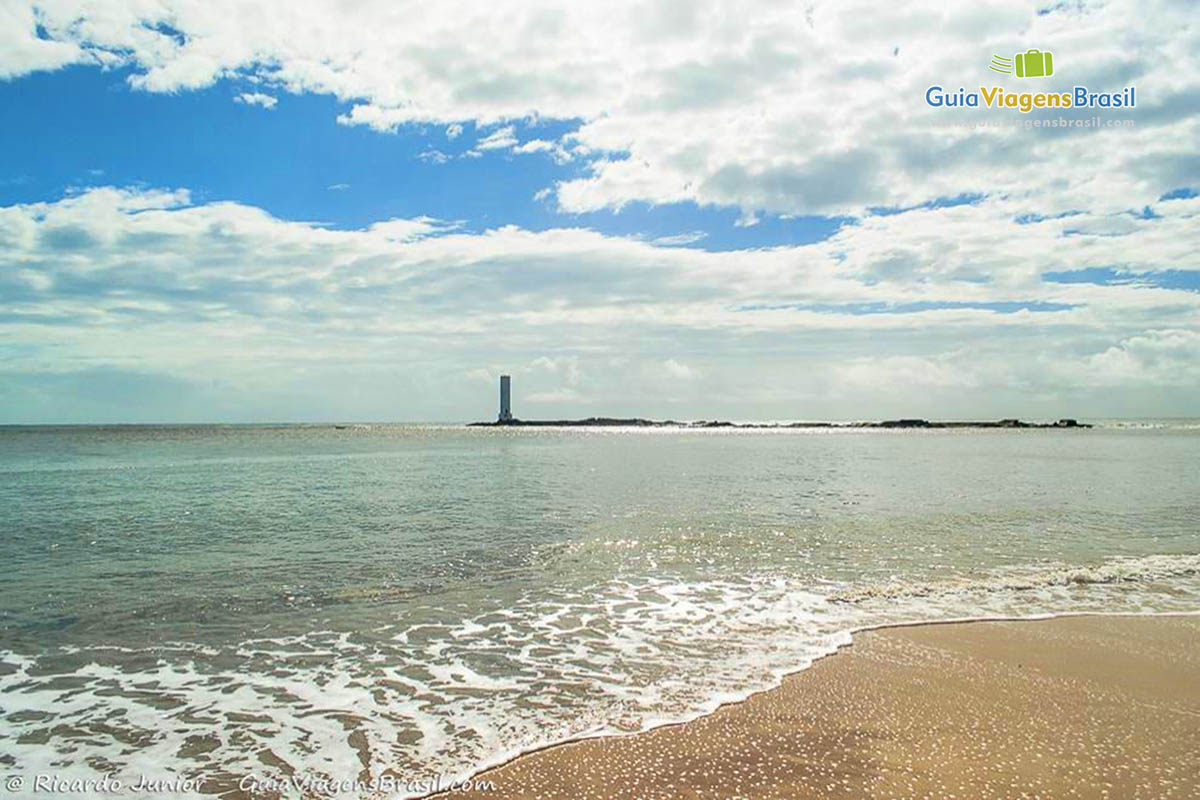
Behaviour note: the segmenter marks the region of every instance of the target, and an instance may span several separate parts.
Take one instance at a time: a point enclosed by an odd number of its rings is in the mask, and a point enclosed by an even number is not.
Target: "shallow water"
[[[0,428],[0,764],[21,775],[196,777],[210,790],[234,787],[243,776],[354,779],[393,769],[406,776],[460,775],[514,752],[564,737],[642,727],[688,717],[773,682],[844,641],[848,630],[894,621],[1089,611],[1200,611],[1200,425],[1192,420],[1111,422],[1092,430],[1005,431],[500,429],[402,425]]]

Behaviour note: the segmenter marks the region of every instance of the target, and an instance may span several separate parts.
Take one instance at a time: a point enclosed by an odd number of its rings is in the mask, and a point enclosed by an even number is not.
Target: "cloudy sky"
[[[1194,2],[890,3],[669,0],[631,3],[350,1],[247,3],[228,0],[11,0],[0,5],[0,422],[388,420],[469,420],[494,416],[497,374],[511,372],[518,417],[602,414],[749,419],[1194,415],[1200,406],[1200,22]],[[1136,91],[1136,108],[1045,109],[932,108],[924,98],[934,84],[952,92],[998,86],[1009,92]],[[1054,53],[1054,75],[1036,80],[988,70],[991,55],[1011,56],[1035,48]]]

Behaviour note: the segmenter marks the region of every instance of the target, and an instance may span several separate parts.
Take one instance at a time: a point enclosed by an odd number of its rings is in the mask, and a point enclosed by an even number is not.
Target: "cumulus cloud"
[[[1200,330],[1153,330],[1127,338],[1088,359],[1081,377],[1094,385],[1103,386],[1143,383],[1153,385],[1196,385],[1200,380]]]
[[[195,203],[187,191],[98,187],[53,201],[0,207],[0,335],[12,344],[4,369],[27,376],[75,367],[222,381],[242,388],[311,380],[287,397],[333,391],[353,366],[360,375],[420,374],[423,388],[403,391],[429,404],[413,417],[441,418],[436,403],[488,411],[492,397],[467,375],[473,370],[512,371],[527,392],[560,399],[567,414],[572,396],[606,412],[636,414],[668,404],[681,415],[827,416],[848,413],[847,397],[881,409],[911,390],[913,406],[895,410],[929,414],[956,397],[1013,405],[1044,397],[1047,410],[1086,402],[1101,410],[1122,392],[1182,412],[1199,391],[1200,292],[1158,278],[1200,251],[1200,197],[1164,201],[1113,236],[1102,211],[1038,220],[1026,200],[1009,197],[867,218],[816,244],[732,252],[705,252],[568,227],[535,232],[508,225],[475,233],[429,217],[389,220],[351,231],[279,219],[255,207],[229,202]],[[1126,270],[1110,281],[1098,270],[1114,265]],[[879,267],[905,253],[904,269]],[[394,397],[391,385],[363,395]]]
[[[420,160],[436,164],[443,164],[450,160],[451,156],[441,151],[434,148],[428,148],[417,155]]]
[[[870,207],[907,207],[976,191],[1037,202],[1043,214],[1085,208],[1098,212],[1140,207],[1171,188],[1200,183],[1195,100],[1200,94],[1200,33],[1191,4],[1169,0],[1066,4],[1030,5],[991,0],[963,5],[926,1],[881,9],[877,3],[816,0],[802,8],[780,0],[567,4],[541,0],[453,1],[412,9],[383,0],[347,4],[261,3],[250,9],[232,0],[196,4],[175,0],[144,4],[97,0],[83,7],[68,3],[9,3],[1,29],[0,75],[12,76],[79,63],[130,67],[135,88],[165,92],[193,89],[229,78],[251,79],[278,91],[328,93],[353,104],[338,121],[387,132],[408,124],[444,124],[447,138],[458,136],[465,122],[497,127],[478,146],[585,158],[586,170],[554,187],[560,209],[577,212],[619,207],[632,201],[738,206],[747,222],[762,213],[859,215]],[[1021,82],[986,71],[989,54],[1021,51],[1030,47],[1056,50],[1062,89],[1078,84],[1113,90],[1136,82],[1140,97],[1133,129],[979,129],[946,127],[947,113],[925,106],[924,90],[935,83],[951,90],[998,82],[1015,91]],[[531,118],[575,121],[579,126],[549,148],[536,140],[517,146],[520,122]],[[952,118],[970,120],[987,116],[978,111]]]
[[[38,35],[39,13],[33,4],[19,3],[5,3],[0,9],[0,55],[0,78],[11,78],[37,71],[56,69],[83,61],[92,61],[85,49],[75,42],[45,38]]]
[[[556,163],[565,164],[573,159],[572,155],[561,143],[540,139],[532,139],[522,144],[512,147],[513,152],[521,154],[546,153],[552,157]]]
[[[243,92],[234,97],[235,102],[246,105],[256,105],[268,110],[272,110],[277,105],[278,101],[276,97],[262,93]]]
[[[551,141],[539,139],[533,139],[513,148],[515,152],[524,153],[546,152],[555,150],[557,146]]]
[[[501,128],[480,139],[475,146],[475,149],[482,151],[501,149],[509,149],[516,145],[517,139],[515,138],[514,127],[510,125]]]
[[[664,373],[672,378],[683,380],[690,380],[699,377],[699,373],[693,368],[685,364],[674,359],[667,359],[663,364]]]

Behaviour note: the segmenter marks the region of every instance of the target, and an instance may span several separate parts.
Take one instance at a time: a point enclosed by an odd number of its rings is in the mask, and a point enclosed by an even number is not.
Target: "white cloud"
[[[500,149],[509,149],[516,145],[517,141],[515,137],[514,127],[510,125],[501,128],[480,139],[474,148],[481,151]]]
[[[933,358],[915,356],[859,357],[835,366],[833,370],[833,382],[843,391],[860,392],[864,390],[884,391],[895,389],[924,391],[951,388],[973,388],[979,385],[980,377],[970,363],[963,363],[962,354],[953,354],[959,357],[952,359],[943,354]]]
[[[542,370],[562,377],[563,381],[569,386],[574,386],[578,384],[583,376],[579,366],[579,359],[575,356],[565,356],[553,358],[546,356],[540,356],[531,363],[531,370],[535,371]]]
[[[447,232],[455,229],[458,225],[445,223],[429,217],[420,217],[412,219],[393,219],[372,224],[367,230],[370,234],[377,234],[392,242],[412,242],[430,235]]]
[[[11,346],[4,368],[9,378],[77,367],[146,370],[183,379],[221,380],[248,389],[311,380],[291,395],[331,392],[347,379],[341,370],[420,376],[424,389],[404,395],[428,404],[408,418],[439,418],[438,403],[487,412],[493,398],[467,373],[510,371],[520,379],[521,395],[570,390],[604,413],[648,414],[661,407],[680,417],[748,415],[782,417],[953,411],[992,407],[1005,416],[1043,400],[1048,414],[1137,407],[1182,413],[1200,394],[1200,292],[1154,287],[1155,275],[1200,253],[1200,197],[1159,203],[1155,219],[1135,218],[1119,237],[1070,230],[1107,231],[1108,214],[1089,213],[1025,224],[1015,221],[1032,210],[1023,199],[986,199],[976,204],[867,218],[818,244],[713,253],[568,228],[534,232],[508,226],[473,234],[429,217],[390,220],[352,231],[278,219],[254,207],[225,202],[195,205],[187,192],[100,187],[49,202],[0,207],[0,334]],[[1042,274],[1101,267],[1122,264],[1133,282],[1110,285],[1046,282]]]
[[[532,139],[518,146],[514,147],[514,151],[520,153],[525,153],[546,152],[555,150],[557,146],[556,144],[547,140],[537,139]]]
[[[335,183],[327,186],[327,190],[332,191],[344,191],[350,189],[350,184],[344,183]]]
[[[38,14],[33,4],[19,3],[6,3],[0,6],[0,79],[8,79],[32,72],[57,69],[71,64],[90,60],[86,51],[75,42],[45,39],[38,36]]]
[[[1200,330],[1153,330],[1127,338],[1088,359],[1080,377],[1091,385],[1102,386],[1139,384],[1158,385],[1195,385],[1200,382]]]
[[[660,246],[682,246],[696,243],[706,238],[708,234],[702,231],[694,231],[690,232],[660,237],[653,239],[653,244]]]
[[[872,206],[909,206],[970,191],[1036,202],[1042,214],[1081,208],[1099,212],[1141,207],[1172,187],[1200,182],[1196,101],[1200,94],[1200,32],[1191,3],[1168,0],[1049,5],[1049,10],[997,0],[955,6],[930,0],[880,9],[877,3],[818,0],[803,8],[776,0],[741,2],[567,4],[541,0],[453,1],[423,8],[420,14],[384,0],[342,4],[262,3],[248,9],[236,0],[67,3],[7,4],[0,50],[0,75],[11,76],[83,62],[133,66],[135,88],[165,92],[199,88],[233,76],[284,91],[328,93],[355,104],[338,121],[388,131],[409,123],[445,125],[450,138],[466,123],[503,126],[483,140],[489,148],[515,147],[517,122],[533,118],[583,121],[550,152],[590,158],[589,171],[556,187],[557,202],[568,212],[618,207],[632,201],[739,206],[747,223],[766,210],[788,214],[857,214]],[[1057,74],[1046,87],[1139,88],[1134,130],[977,130],[936,127],[949,116],[923,104],[925,87],[1000,83],[1013,90],[1024,84],[986,71],[989,54],[1015,52],[1032,46],[1057,52]],[[48,38],[37,37],[35,18]]]
[[[272,110],[277,104],[278,100],[276,97],[262,93],[255,93],[243,92],[234,97],[235,102],[247,105],[256,105],[268,110]]]
[[[572,160],[572,154],[559,143],[541,139],[533,139],[513,148],[513,152],[521,154],[549,153],[556,163],[564,164]]]
[[[1200,198],[1156,202],[1164,190],[1200,184],[1200,35],[1191,5],[1175,1],[1048,4],[1051,13],[1008,2],[876,4],[819,0],[802,8],[775,0],[576,4],[532,0],[437,4],[418,13],[382,0],[335,4],[91,0],[88,4],[43,0],[0,7],[0,79],[77,64],[130,69],[136,90],[176,93],[234,79],[258,86],[236,101],[272,108],[282,93],[324,92],[353,105],[337,121],[387,131],[434,124],[452,141],[470,124],[488,133],[467,151],[449,155],[429,146],[419,157],[435,164],[495,151],[583,161],[576,177],[535,193],[568,212],[678,202],[737,207],[740,225],[755,225],[769,214],[848,214],[856,219],[819,244],[721,253],[683,247],[704,234],[689,231],[649,242],[569,228],[533,232],[509,226],[472,234],[428,217],[384,221],[355,231],[287,221],[239,203],[194,204],[186,190],[76,189],[59,201],[0,207],[0,336],[13,344],[5,376],[79,368],[141,370],[263,387],[303,379],[311,397],[342,388],[346,363],[376,375],[402,366],[434,405],[475,394],[484,375],[511,369],[543,403],[593,403],[607,412],[639,413],[658,402],[708,415],[715,396],[764,416],[891,408],[919,413],[1004,403],[1191,411],[1200,392],[1200,293],[1154,286],[1162,270],[1198,268]],[[986,72],[987,57],[1030,47],[1054,50],[1062,86],[1139,87],[1134,129],[1038,130],[945,128],[921,99],[927,85],[1024,84]],[[1048,282],[1044,273],[1115,269],[1122,285]],[[541,120],[578,120],[578,128],[555,140],[538,138]],[[970,204],[931,209],[921,204],[966,194],[979,196]],[[1162,217],[1147,220],[1126,212],[1148,205]],[[910,208],[894,216],[865,213],[875,206]]]
[[[450,156],[434,148],[428,148],[418,155],[419,159],[430,163],[443,164],[450,160]]]
[[[693,368],[685,364],[674,359],[667,359],[663,364],[663,368],[666,374],[670,377],[683,380],[691,380],[699,377],[699,373]]]

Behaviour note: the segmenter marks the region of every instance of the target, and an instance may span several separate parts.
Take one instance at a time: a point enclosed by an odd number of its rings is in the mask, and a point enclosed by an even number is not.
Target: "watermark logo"
[[[967,89],[964,85],[957,89],[947,89],[940,85],[932,85],[925,91],[925,100],[928,106],[941,109],[975,108],[1017,112],[1024,115],[1036,110],[1093,108],[1102,109],[1132,108],[1136,107],[1136,87],[1130,86],[1114,91],[1094,91],[1083,85],[1063,87],[1055,91],[1024,92],[1007,90],[1000,86],[979,86],[977,90]],[[993,54],[988,66],[991,71],[1020,78],[1049,78],[1055,74],[1054,56],[1051,52],[1033,48],[1010,57]]]
[[[993,71],[1005,74],[1014,74],[1020,78],[1031,78],[1048,77],[1054,74],[1054,64],[1052,52],[1046,51],[1041,51],[1037,49],[1030,49],[1023,53],[1017,53],[1012,58],[993,54],[989,67]]]

